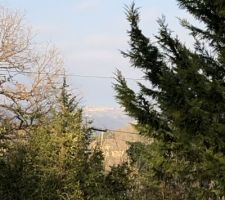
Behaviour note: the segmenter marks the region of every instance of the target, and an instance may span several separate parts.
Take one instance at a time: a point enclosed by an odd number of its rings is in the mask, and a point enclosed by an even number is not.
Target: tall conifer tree
[[[140,90],[136,93],[129,87],[119,71],[117,78],[117,82],[114,87],[117,93],[117,99],[131,117],[135,118],[138,122],[137,127],[141,134],[154,138],[154,142],[139,151],[143,166],[139,168],[141,173],[145,175],[144,183],[146,187],[142,186],[140,190],[146,188],[145,192],[154,191],[158,199],[203,199],[221,199],[225,192],[225,70],[225,0],[178,0],[179,6],[187,11],[203,24],[203,28],[196,27],[185,20],[181,20],[181,24],[189,30],[195,41],[191,49],[181,42],[178,37],[173,35],[167,26],[164,19],[159,19],[159,32],[154,43],[144,35],[139,27],[139,11],[133,3],[127,10],[127,17],[131,28],[128,32],[130,40],[130,48],[127,52],[123,52],[124,56],[129,58],[132,66],[141,70],[144,74],[145,81],[151,83],[151,87],[147,87],[144,83],[138,83]]]

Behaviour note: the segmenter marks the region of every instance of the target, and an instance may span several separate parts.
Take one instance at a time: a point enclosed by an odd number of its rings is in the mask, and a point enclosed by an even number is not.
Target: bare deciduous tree
[[[23,17],[19,13],[15,11],[13,12],[5,8],[1,7],[0,10],[0,69],[4,69],[9,70],[11,69],[21,71],[30,66],[30,64],[34,61],[33,52],[32,48],[31,29],[25,26],[23,22]]]
[[[7,119],[13,122],[20,128],[31,124],[42,115],[46,114],[53,105],[54,107],[54,101],[56,96],[59,80],[59,76],[62,72],[63,63],[59,54],[55,48],[51,47],[45,47],[43,51],[38,45],[33,44],[31,29],[24,24],[22,15],[17,12],[13,12],[5,8],[1,7],[0,10],[0,83],[0,120]]]

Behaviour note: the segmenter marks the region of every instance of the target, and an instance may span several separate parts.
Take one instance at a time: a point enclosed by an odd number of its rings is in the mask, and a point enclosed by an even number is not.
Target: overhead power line
[[[136,132],[124,131],[118,130],[108,129],[104,129],[92,127],[91,130],[101,132],[105,132],[103,133],[110,132],[114,132],[123,133],[134,134],[138,134]]]
[[[20,72],[26,74],[35,74],[52,75],[56,75],[69,77],[73,77],[88,78],[106,79],[114,79],[116,78],[112,76],[108,76],[92,75],[88,75],[72,74],[56,73],[52,74],[54,73],[40,72],[24,71]],[[0,69],[1,72],[15,73],[19,73],[19,71],[13,70]],[[126,80],[130,80],[137,81],[146,80],[142,78],[137,78],[125,77]]]

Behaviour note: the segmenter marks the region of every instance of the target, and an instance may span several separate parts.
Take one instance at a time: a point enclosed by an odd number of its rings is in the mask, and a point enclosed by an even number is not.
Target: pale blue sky
[[[121,56],[119,50],[125,50],[128,48],[127,43],[128,38],[126,32],[129,27],[124,14],[124,5],[132,2],[129,0],[0,0],[1,5],[13,9],[17,9],[25,14],[26,23],[33,27],[34,31],[39,35],[35,38],[39,42],[50,42],[60,49],[64,59],[66,69],[68,74],[92,75],[107,76],[112,76],[116,68],[121,70],[126,77],[141,78],[141,74],[129,67],[128,61]],[[141,7],[141,26],[147,36],[152,37],[157,31],[157,25],[156,21],[158,17],[165,15],[170,28],[174,30],[188,44],[190,40],[185,31],[180,26],[176,17],[186,18],[191,19],[184,11],[179,9],[175,0],[136,0],[137,7]],[[82,96],[82,104],[88,106],[118,107],[114,98],[115,93],[112,88],[112,84],[113,80],[101,79],[70,77],[69,82],[75,93]]]

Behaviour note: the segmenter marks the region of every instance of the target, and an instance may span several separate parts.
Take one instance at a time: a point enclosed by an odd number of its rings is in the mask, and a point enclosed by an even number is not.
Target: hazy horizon
[[[120,54],[120,50],[124,50],[128,49],[127,41],[128,41],[127,31],[129,24],[126,20],[125,11],[124,7],[132,2],[127,0],[119,1],[88,0],[66,1],[41,0],[37,1],[22,0],[18,1],[14,0],[0,0],[1,5],[12,9],[16,9],[20,12],[25,14],[25,22],[32,27],[37,36],[34,38],[37,42],[45,44],[46,42],[54,45],[61,51],[67,74],[72,74],[88,76],[96,76],[113,77],[116,69],[121,70],[126,77],[137,78],[141,78],[141,73],[129,67],[129,62]],[[179,9],[175,0],[166,1],[162,0],[140,0],[136,2],[137,7],[140,7],[141,19],[140,25],[147,36],[152,37],[157,31],[157,24],[156,20],[163,15],[165,15],[170,28],[176,32],[181,38],[185,42],[189,43],[189,37],[183,34],[183,30],[180,26],[177,17],[183,18],[183,17],[191,19],[185,12]],[[114,98],[115,94],[112,87],[113,79],[109,78],[78,77],[70,76],[68,81],[75,95],[81,98],[81,104],[90,107],[119,107]],[[135,87],[135,81],[127,81],[131,86]]]

